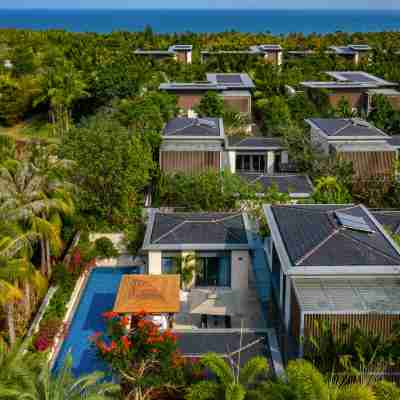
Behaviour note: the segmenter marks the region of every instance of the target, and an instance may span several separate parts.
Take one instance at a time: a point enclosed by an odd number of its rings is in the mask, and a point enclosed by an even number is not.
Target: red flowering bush
[[[51,348],[58,333],[61,332],[61,335],[64,335],[66,332],[66,328],[61,320],[57,319],[53,319],[51,320],[45,321],[41,324],[40,329],[33,343],[34,346],[37,351],[42,352],[46,351]]]
[[[169,330],[161,331],[158,326],[148,319],[145,312],[137,313],[130,317],[121,316],[112,311],[103,313],[107,327],[105,335],[99,332],[92,336],[91,340],[95,346],[100,357],[108,363],[114,371],[121,373],[122,385],[126,391],[139,390],[150,390],[154,398],[165,398],[165,391],[181,391],[187,383],[193,380],[192,365],[187,369],[183,358],[177,348],[177,336]]]

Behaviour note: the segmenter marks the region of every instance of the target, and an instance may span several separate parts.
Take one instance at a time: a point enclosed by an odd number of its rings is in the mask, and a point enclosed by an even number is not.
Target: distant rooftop
[[[284,144],[282,138],[276,137],[267,137],[245,136],[228,136],[226,139],[226,148],[234,150],[234,149],[241,150],[257,150],[280,149],[284,149]]]
[[[169,249],[174,250],[186,248],[197,249],[201,248],[210,249],[248,249],[248,242],[244,218],[241,213],[168,213],[154,212],[151,217],[147,228],[145,240],[144,249]]]
[[[364,138],[371,139],[375,138],[380,139],[385,138],[389,138],[389,136],[379,129],[367,122],[367,121],[356,118],[310,118],[305,120],[309,125],[318,129],[324,134],[329,137],[341,139],[345,137],[352,138]]]
[[[303,198],[311,196],[313,192],[313,186],[307,175],[299,174],[273,174],[251,173],[237,173],[237,175],[250,183],[260,183],[265,191],[275,185],[278,191],[282,193],[287,193],[294,198]]]
[[[362,89],[370,89],[397,86],[397,83],[390,82],[363,71],[329,71],[325,73],[336,81],[307,81],[301,82],[301,86],[312,88],[341,89],[357,88]]]
[[[385,80],[363,71],[328,71],[327,74],[339,82],[355,82],[360,83],[373,84],[378,87],[383,86],[397,86],[397,83],[389,82]]]
[[[365,44],[349,44],[351,45],[343,46],[330,46],[329,49],[339,55],[354,55],[360,52],[367,52],[372,50],[372,49],[369,45]]]
[[[185,45],[177,44],[170,46],[167,50],[153,49],[139,49],[135,50],[135,54],[142,55],[173,55],[177,52],[182,51],[192,51],[192,45]]]
[[[383,231],[383,228],[364,207],[357,205],[302,205],[280,206],[265,207],[274,242],[283,245],[292,267],[348,267],[350,271],[357,271],[354,267],[369,266],[379,267],[376,272],[383,271],[384,266],[400,266],[400,254],[394,244]]]
[[[248,55],[255,54],[263,54],[271,52],[279,52],[283,50],[282,46],[278,44],[262,44],[256,45],[251,46],[247,49],[243,49],[221,50],[215,49],[217,50],[204,50],[200,53],[204,55],[214,54],[218,55],[219,54],[250,54]]]
[[[206,81],[194,82],[173,82],[163,83],[159,85],[160,90],[179,91],[202,91],[215,90],[219,91],[240,90],[249,90],[254,88],[255,86],[248,74],[244,73],[206,73]]]
[[[208,81],[213,83],[222,85],[229,89],[253,89],[255,86],[249,75],[246,73],[207,73],[206,76]]]
[[[169,121],[165,127],[163,132],[163,136],[168,137],[214,137],[221,137],[222,139],[223,133],[222,121],[218,118],[192,118],[178,117],[180,118],[175,118]]]

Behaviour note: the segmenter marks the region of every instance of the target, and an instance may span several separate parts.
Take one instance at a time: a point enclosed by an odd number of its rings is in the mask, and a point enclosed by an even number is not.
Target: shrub
[[[118,251],[110,239],[106,237],[101,237],[95,241],[95,245],[96,255],[101,258],[113,258],[118,257]]]
[[[126,247],[128,251],[131,255],[136,255],[140,249],[143,243],[146,227],[142,221],[139,221],[135,224],[129,225],[124,232],[125,234]]]
[[[34,341],[34,347],[37,351],[42,352],[46,351],[51,348],[58,333],[62,326],[63,328],[60,334],[65,334],[66,330],[65,326],[63,327],[63,323],[61,319],[49,319],[41,324],[40,329]]]

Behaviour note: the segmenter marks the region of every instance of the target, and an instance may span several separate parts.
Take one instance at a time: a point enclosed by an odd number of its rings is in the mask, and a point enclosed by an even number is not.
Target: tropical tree
[[[138,210],[144,201],[144,190],[150,181],[152,172],[155,166],[150,145],[139,136],[132,134],[130,130],[122,125],[117,121],[101,114],[83,122],[81,126],[70,130],[65,137],[60,149],[60,155],[70,158],[76,163],[72,176],[73,181],[79,188],[78,196],[80,211],[85,214],[109,223],[126,223],[134,216],[138,214]]]
[[[196,106],[196,112],[202,117],[209,117],[222,118],[224,114],[224,102],[222,98],[218,93],[212,91],[208,91],[202,98],[197,108]]]
[[[350,193],[345,186],[340,183],[336,177],[332,176],[325,176],[327,177],[322,177],[316,180],[315,186],[315,190],[313,194],[313,199],[316,203],[327,204],[346,204],[352,202],[352,198]]]
[[[16,339],[15,318],[15,303],[23,298],[25,306],[25,315],[28,320],[31,314],[31,290],[32,286],[40,295],[42,295],[47,286],[44,277],[35,268],[30,262],[30,253],[32,241],[36,238],[32,232],[23,233],[18,225],[14,223],[4,223],[0,223],[0,304],[6,311],[9,342],[14,343]]]
[[[16,346],[7,351],[4,347],[0,349],[0,360],[2,369],[0,384],[0,400],[78,400],[82,399],[91,400],[96,400],[117,399],[119,395],[119,386],[111,383],[104,383],[104,373],[96,372],[76,378],[72,372],[72,359],[69,355],[64,364],[56,374],[53,374],[45,359],[44,359],[36,353],[32,354],[22,351]]]
[[[71,214],[73,210],[72,200],[67,183],[57,179],[49,173],[45,173],[31,162],[25,160],[9,162],[0,167],[0,213],[3,217],[20,223],[28,231],[36,233],[39,237],[41,252],[41,270],[44,275],[51,276],[51,264],[50,255],[52,246],[54,252],[61,248],[60,236],[61,222],[61,214]]]
[[[34,105],[38,105],[41,103],[48,103],[50,107],[50,119],[53,125],[54,134],[64,135],[70,128],[72,123],[72,107],[76,101],[88,95],[87,89],[87,85],[83,77],[82,71],[77,70],[72,63],[63,58],[57,59],[55,64],[48,69],[42,84],[42,94],[35,99]]]
[[[265,378],[269,368],[267,360],[263,357],[258,356],[251,359],[242,367],[236,365],[230,360],[232,365],[218,355],[213,353],[205,354],[201,359],[201,364],[215,376],[215,380],[204,380],[189,387],[186,396],[186,400],[216,400],[220,399],[229,400],[243,400],[255,395],[258,389],[262,384],[262,379]]]

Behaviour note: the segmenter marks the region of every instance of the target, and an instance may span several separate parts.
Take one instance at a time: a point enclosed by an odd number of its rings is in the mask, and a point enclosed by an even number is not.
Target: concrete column
[[[186,60],[187,64],[191,64],[192,62],[192,51],[190,51],[186,53]]]
[[[150,251],[148,254],[148,273],[151,275],[161,275],[162,273],[162,252],[160,251]]]
[[[275,155],[274,151],[269,151],[267,154],[267,173],[269,174],[273,174],[275,171],[274,172]]]
[[[282,151],[281,156],[281,163],[283,164],[287,164],[289,162],[288,151]]]
[[[284,279],[286,280],[286,284],[285,303],[285,309],[284,311],[285,315],[284,320],[285,318],[285,324],[287,331],[289,328],[291,315],[291,305],[290,303],[292,299],[291,298],[291,282],[288,276],[284,274]]]
[[[277,54],[277,65],[280,66],[282,65],[283,61],[283,52],[281,51],[280,50]]]
[[[231,288],[234,290],[248,290],[248,284],[250,264],[250,257],[248,251],[231,251]]]
[[[230,151],[227,153],[228,159],[228,163],[229,169],[231,173],[235,173],[236,171],[236,151]]]

